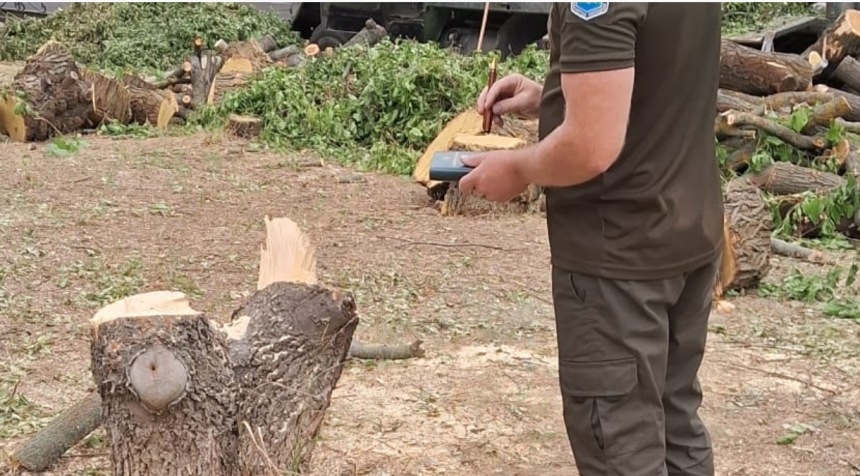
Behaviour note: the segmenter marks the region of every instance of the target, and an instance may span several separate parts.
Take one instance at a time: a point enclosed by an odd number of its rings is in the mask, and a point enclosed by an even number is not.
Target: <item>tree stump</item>
[[[229,133],[236,137],[247,139],[251,139],[256,138],[260,134],[262,127],[262,120],[256,117],[233,114],[230,114],[227,119],[227,123],[225,127]]]
[[[17,142],[44,141],[54,136],[72,133],[81,129],[87,121],[92,110],[92,94],[90,86],[83,78],[72,56],[60,43],[49,41],[32,56],[27,59],[23,69],[15,75],[9,91],[0,93],[0,132],[8,135],[10,139]]]
[[[472,216],[497,213],[522,213],[538,209],[537,203],[542,193],[542,188],[530,184],[525,191],[517,197],[507,202],[500,203],[491,201],[480,197],[461,193],[457,183],[450,183],[445,193],[440,210],[443,215],[463,215]],[[450,151],[470,151],[475,152],[495,150],[509,150],[527,147],[527,142],[523,139],[493,134],[456,134],[451,138]]]
[[[113,474],[133,476],[201,475],[236,476],[295,474],[306,471],[330,396],[340,377],[358,321],[352,296],[317,283],[314,250],[294,222],[284,218],[272,220],[267,217],[267,244],[262,248],[258,290],[236,311],[230,324],[220,327],[190,307],[181,293],[159,292],[133,296],[106,307],[92,319],[93,342],[91,349],[93,374],[102,402],[104,425],[108,435]]]

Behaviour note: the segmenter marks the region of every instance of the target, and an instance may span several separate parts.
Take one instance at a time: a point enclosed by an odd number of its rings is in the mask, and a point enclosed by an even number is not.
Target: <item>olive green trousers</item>
[[[621,281],[600,278],[553,268],[552,283],[559,352],[559,376],[565,425],[580,476],[714,476],[713,452],[708,431],[698,415],[703,395],[697,375],[704,354],[713,289],[719,266],[718,260],[691,272],[668,279],[648,281]]]

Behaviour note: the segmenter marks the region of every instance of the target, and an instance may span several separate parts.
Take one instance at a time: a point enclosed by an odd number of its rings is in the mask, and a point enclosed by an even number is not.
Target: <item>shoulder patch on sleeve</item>
[[[587,21],[605,14],[609,8],[609,2],[571,2],[571,12],[578,17]]]

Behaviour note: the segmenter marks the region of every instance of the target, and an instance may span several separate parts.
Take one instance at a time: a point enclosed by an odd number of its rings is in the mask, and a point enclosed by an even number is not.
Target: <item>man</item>
[[[513,198],[530,183],[546,186],[547,216],[552,265],[552,287],[559,348],[559,374],[565,425],[581,476],[714,476],[714,463],[709,435],[697,412],[703,398],[697,375],[704,352],[713,285],[718,270],[722,236],[722,201],[713,130],[718,85],[721,11],[719,3],[588,3],[554,3],[549,24],[551,69],[543,86],[516,74],[501,79],[478,98],[478,110],[540,118],[540,143],[521,150],[488,152],[468,161],[475,168],[459,182],[461,189],[499,202]]]

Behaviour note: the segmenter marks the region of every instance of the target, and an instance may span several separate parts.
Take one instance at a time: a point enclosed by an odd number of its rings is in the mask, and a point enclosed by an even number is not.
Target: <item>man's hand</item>
[[[485,87],[482,91],[477,102],[477,113],[483,115],[487,107],[492,109],[497,125],[503,124],[501,116],[505,114],[512,114],[529,119],[537,118],[539,114],[542,86],[535,82],[519,74],[511,74],[495,82],[489,90]]]
[[[459,181],[459,190],[464,193],[473,193],[495,202],[505,202],[514,198],[523,192],[528,185],[519,169],[517,159],[508,151],[492,151],[463,158],[463,164],[475,168]]]

